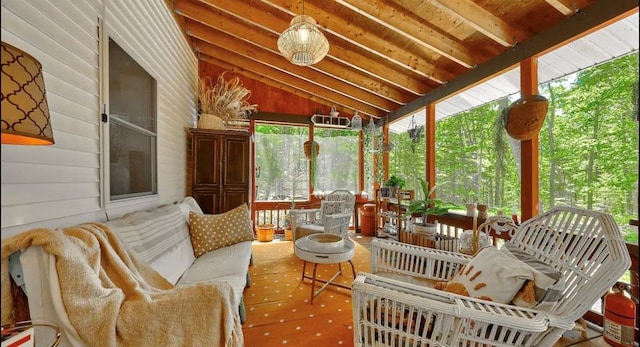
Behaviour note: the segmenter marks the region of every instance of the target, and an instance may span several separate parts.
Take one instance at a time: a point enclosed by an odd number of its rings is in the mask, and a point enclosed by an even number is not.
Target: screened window
[[[325,128],[314,128],[314,140],[319,143],[320,148],[316,165],[315,191],[319,191],[329,193],[334,190],[348,190],[354,192],[358,192],[358,170],[359,164],[358,160],[359,142],[359,133],[354,131]]]
[[[309,131],[307,126],[298,126],[267,124],[256,124],[254,133],[255,141],[255,176],[256,200],[260,201],[275,200],[290,200],[295,199],[296,201],[307,200],[309,196],[309,190],[308,171],[309,165],[304,153],[303,144],[308,140]]]
[[[156,80],[148,73],[119,46],[109,38],[109,173],[109,182],[110,200],[116,200],[139,196],[149,195],[157,193],[156,155],[157,124],[156,111]]]

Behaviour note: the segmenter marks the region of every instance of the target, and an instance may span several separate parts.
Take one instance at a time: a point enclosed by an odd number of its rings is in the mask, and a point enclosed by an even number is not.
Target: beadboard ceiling
[[[444,99],[489,78],[528,57],[542,53],[576,36],[582,36],[618,19],[638,11],[638,1],[628,0],[322,0],[225,0],[165,0],[199,59],[298,95],[351,114],[356,110],[361,114],[378,118],[387,116],[390,121],[405,116],[429,103]],[[312,67],[294,66],[279,54],[276,41],[295,15],[302,14],[315,18],[329,42],[329,55]]]

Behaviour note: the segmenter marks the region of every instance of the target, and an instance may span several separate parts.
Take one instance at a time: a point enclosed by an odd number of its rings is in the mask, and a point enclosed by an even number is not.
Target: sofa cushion
[[[252,241],[244,241],[206,253],[198,258],[179,280],[178,285],[185,285],[204,281],[219,280],[227,282],[232,286],[237,302],[242,298],[242,294],[246,284],[246,276],[251,256]]]
[[[243,241],[254,241],[253,226],[247,204],[243,204],[229,211],[219,214],[201,214],[194,212],[189,212],[189,227],[194,254],[196,258],[211,251]]]
[[[175,284],[183,273],[189,268],[195,259],[189,235],[189,228],[182,214],[180,206],[176,205],[168,205],[149,211],[144,211],[129,213],[122,218],[104,223],[111,229],[143,260],[170,282]]]

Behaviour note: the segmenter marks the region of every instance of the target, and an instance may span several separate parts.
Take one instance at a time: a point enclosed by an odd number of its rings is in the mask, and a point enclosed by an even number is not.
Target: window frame
[[[261,125],[262,126],[292,127],[306,128],[307,133],[307,139],[311,130],[307,124],[295,123],[269,122],[271,121],[256,121],[255,126]],[[263,200],[258,198],[259,191],[256,189],[253,193],[253,198],[255,202],[291,202],[293,201],[290,196],[285,199],[275,199],[271,200],[267,199]],[[253,174],[254,190],[259,181],[256,176],[260,170],[258,165],[257,154],[259,149],[255,148],[252,159],[256,166]],[[311,195],[308,189],[309,189],[310,176],[309,175],[309,168],[307,165],[306,173],[307,177],[307,181],[305,182],[306,198],[305,202],[311,200]],[[254,129],[253,135],[254,141],[254,146],[258,146],[257,145],[256,133]],[[300,153],[302,156],[302,146],[300,149]]]
[[[158,148],[159,98],[159,85],[158,78],[149,67],[144,64],[143,60],[136,56],[130,46],[122,43],[127,41],[110,31],[102,21],[99,30],[100,41],[99,46],[101,79],[100,84],[100,92],[101,118],[100,122],[101,134],[101,159],[102,167],[100,171],[101,189],[101,204],[103,208],[110,207],[123,207],[157,200],[159,196],[158,157]],[[110,65],[109,52],[111,39],[118,46],[153,79],[151,108],[155,119],[153,131],[126,122],[111,115],[109,90],[110,82],[109,73]],[[151,190],[143,192],[119,195],[114,197],[111,193],[110,130],[112,121],[121,125],[126,124],[128,128],[151,137],[152,143],[150,152],[151,168],[150,182]]]

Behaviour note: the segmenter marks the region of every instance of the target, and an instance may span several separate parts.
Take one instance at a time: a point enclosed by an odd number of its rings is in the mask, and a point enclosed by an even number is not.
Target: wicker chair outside
[[[325,197],[325,201],[345,201],[345,213],[349,213],[353,214],[355,206],[355,195],[347,190],[334,190]]]
[[[561,299],[548,310],[530,309],[508,304],[501,304],[440,291],[417,283],[449,280],[459,267],[473,259],[468,255],[382,240],[374,240],[371,244],[371,273],[359,273],[352,286],[354,337],[354,346],[552,346],[566,330],[572,329],[575,321],[587,312],[629,268],[631,260],[618,226],[609,214],[569,207],[558,207],[525,222],[518,228],[509,242],[528,254],[550,265],[561,272],[566,285]]]
[[[350,192],[346,190],[337,190],[332,192],[325,197],[325,201],[344,201],[344,207],[341,213],[326,216],[322,216],[322,209],[291,210],[293,241],[305,236],[316,233],[330,233],[337,234],[348,237],[348,228],[353,214],[355,203],[355,196]]]

